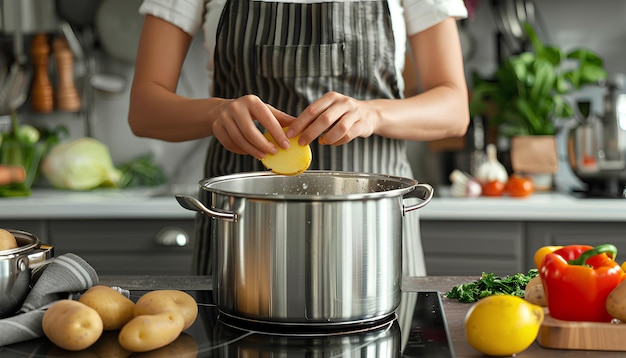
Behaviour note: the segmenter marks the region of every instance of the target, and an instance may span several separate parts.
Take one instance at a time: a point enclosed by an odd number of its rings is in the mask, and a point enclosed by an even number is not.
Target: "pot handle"
[[[238,220],[238,215],[235,213],[221,210],[217,210],[208,208],[201,202],[196,198],[192,196],[180,194],[175,195],[177,200],[182,207],[187,209],[193,211],[208,215],[214,218],[221,219],[226,221],[237,222]]]
[[[421,200],[417,203],[412,205],[404,206],[403,209],[404,213],[415,210],[421,208],[430,202],[434,194],[434,190],[431,185],[427,184],[417,184],[414,190],[407,193],[403,196],[403,199],[412,198],[416,198]]]

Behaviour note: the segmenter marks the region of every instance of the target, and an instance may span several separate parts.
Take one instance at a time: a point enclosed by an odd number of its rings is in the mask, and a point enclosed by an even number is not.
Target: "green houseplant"
[[[556,47],[543,44],[530,24],[526,23],[524,29],[532,49],[506,58],[491,78],[483,78],[474,74],[470,112],[473,117],[479,115],[486,119],[489,127],[497,130],[499,136],[510,138],[510,159],[512,171],[528,175],[534,178],[536,190],[550,190],[552,186],[552,176],[558,169],[558,156],[555,136],[557,131],[555,120],[573,118],[575,113],[567,100],[567,95],[588,84],[597,84],[607,78],[602,58],[589,49],[579,48],[567,53]]]
[[[494,78],[482,78],[476,74],[473,75],[472,99],[470,103],[470,111],[473,116],[481,115],[488,120],[489,124],[497,126],[501,135],[509,137],[520,135],[552,135],[556,134],[555,119],[572,118],[574,113],[564,96],[586,84],[597,83],[607,77],[602,58],[589,49],[579,48],[567,53],[556,47],[546,45],[539,39],[531,25],[525,23],[524,28],[532,49],[505,59],[496,72]]]

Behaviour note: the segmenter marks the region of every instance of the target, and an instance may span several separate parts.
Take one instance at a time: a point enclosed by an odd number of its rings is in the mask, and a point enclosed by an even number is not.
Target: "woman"
[[[424,141],[464,135],[469,122],[467,92],[459,39],[455,19],[468,16],[462,0],[438,0],[306,1],[144,0],[139,12],[146,15],[140,40],[132,89],[129,122],[135,135],[171,141],[183,141],[213,136],[208,152],[205,172],[207,178],[247,171],[265,170],[259,160],[278,149],[262,135],[262,130],[268,130],[282,148],[288,148],[289,138],[300,135],[300,145],[310,144],[313,151],[312,169],[358,171],[413,177],[406,157],[405,140]],[[212,80],[211,97],[204,99],[183,98],[175,93],[180,71],[193,35],[202,25],[210,60],[208,67]],[[404,225],[403,271],[405,275],[426,275],[419,233],[418,215],[407,215]],[[422,89],[420,94],[403,99],[403,73],[407,43],[410,47]],[[196,242],[194,271],[199,274],[209,273],[208,239],[201,237]],[[199,215],[198,235],[207,237],[210,221]],[[289,126],[285,134],[281,128]]]

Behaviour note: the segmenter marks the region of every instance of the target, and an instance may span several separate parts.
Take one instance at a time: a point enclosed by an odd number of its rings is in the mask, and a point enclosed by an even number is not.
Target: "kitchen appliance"
[[[622,198],[626,197],[626,93],[624,92],[626,76],[619,74],[607,82],[602,104],[602,111],[594,110],[592,101],[579,100],[578,105],[579,111],[582,118],[578,126],[571,129],[568,140],[568,153],[569,163],[574,173],[587,186],[580,194],[585,196]]]
[[[445,358],[455,357],[442,303],[440,293],[427,291],[408,291],[402,293],[400,305],[391,318],[365,327],[352,328],[348,327],[341,331],[308,333],[299,332],[290,327],[286,330],[265,330],[266,326],[247,324],[240,326],[220,313],[213,301],[213,293],[209,291],[186,291],[196,298],[199,308],[198,320],[175,341],[162,349],[144,353],[147,355],[169,357],[174,355],[190,357],[345,357],[410,358],[414,357]],[[69,357],[78,355],[111,356],[126,356],[117,342],[117,331],[105,332],[98,342],[86,350],[78,352],[69,352],[56,347],[46,337],[3,347],[0,347],[0,356],[57,357]],[[131,298],[135,301],[147,291],[131,291]]]
[[[432,187],[407,178],[373,174],[345,172],[308,171],[296,176],[282,176],[267,172],[244,173],[207,179],[200,182],[201,201],[183,194],[176,197],[184,208],[201,212],[216,219],[211,235],[213,256],[214,290],[217,305],[224,314],[252,321],[295,326],[341,326],[378,320],[392,313],[400,301],[402,227],[404,214],[427,205],[433,195]]]
[[[12,315],[19,309],[30,290],[30,286],[33,268],[38,264],[42,263],[46,260],[51,259],[53,255],[53,247],[42,243],[34,234],[19,230],[7,229],[15,238],[19,246],[14,249],[0,251],[0,318],[4,318]]]

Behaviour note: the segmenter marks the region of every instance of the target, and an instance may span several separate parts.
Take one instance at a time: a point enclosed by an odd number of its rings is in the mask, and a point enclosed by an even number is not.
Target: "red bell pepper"
[[[557,319],[569,321],[611,322],[612,318],[607,312],[605,304],[608,295],[626,276],[619,264],[614,261],[617,251],[614,245],[606,244],[595,247],[584,245],[572,245],[564,247],[546,255],[543,260],[540,272],[547,300],[550,315]]]

